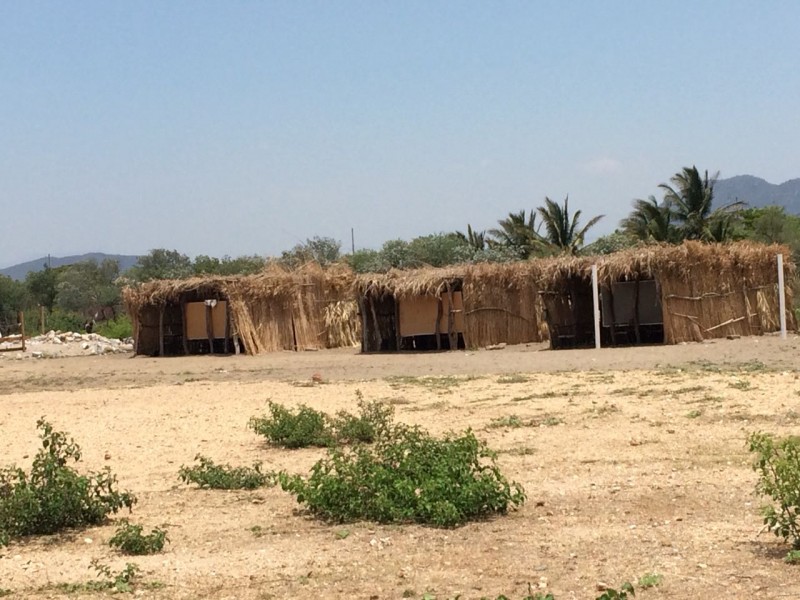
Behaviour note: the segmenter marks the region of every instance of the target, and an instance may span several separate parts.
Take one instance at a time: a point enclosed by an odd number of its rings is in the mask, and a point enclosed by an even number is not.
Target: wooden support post
[[[785,292],[784,279],[783,258],[783,254],[778,254],[777,257],[778,281],[778,293],[780,317],[779,316],[780,330],[780,335],[781,339],[786,339],[787,335],[786,312]]]
[[[395,334],[396,351],[400,351],[402,344],[402,338],[400,326],[400,308],[399,301],[395,299]]]
[[[182,296],[180,303],[181,312],[182,318],[182,339],[183,351],[185,355],[189,355],[188,338],[188,325],[187,321],[186,300]]]
[[[377,351],[380,351],[382,348],[383,339],[380,331],[380,327],[376,309],[375,308],[375,304],[373,299],[370,299],[370,308],[374,323],[377,342]]]
[[[209,353],[214,355],[214,339],[213,316],[213,308],[216,302],[207,300],[205,302],[205,312],[206,330],[209,343]]]
[[[593,299],[593,316],[595,344],[595,348],[597,349],[601,348],[600,331],[600,310],[598,284],[598,280],[597,265],[592,265],[591,270],[592,293]],[[579,334],[576,330],[576,336]]]
[[[437,314],[435,324],[435,331],[436,347],[437,351],[441,349],[441,337],[440,333],[441,323],[443,315],[443,304],[442,299],[440,293],[437,297]]]
[[[26,348],[25,333],[25,329],[24,312],[19,310],[18,317],[20,326],[20,330],[22,347],[22,351],[24,352]]]
[[[225,324],[224,337],[223,348],[224,354],[229,354],[229,340],[231,327],[230,326],[230,306],[228,301],[226,301],[226,309]]]
[[[454,330],[454,314],[455,309],[454,304],[454,297],[450,282],[446,282],[446,289],[448,297],[448,312],[447,331],[449,347],[450,350],[457,350],[457,336]]]
[[[159,322],[158,326],[159,346],[159,356],[163,358],[165,354],[164,333],[164,321],[165,305],[161,304],[159,308]]]
[[[359,296],[358,301],[359,311],[361,319],[361,351],[364,353],[369,351],[369,341],[367,324],[368,324],[366,312],[366,302],[369,300],[364,296]]]

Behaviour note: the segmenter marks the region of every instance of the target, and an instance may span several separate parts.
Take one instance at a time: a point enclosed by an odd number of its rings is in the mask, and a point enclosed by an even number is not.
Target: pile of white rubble
[[[9,358],[52,358],[66,356],[89,355],[99,355],[125,353],[133,352],[133,339],[110,339],[94,333],[84,334],[73,332],[51,331],[46,334],[26,339],[26,351],[0,353],[0,357],[4,354],[13,355]],[[0,344],[0,347],[19,347],[19,343],[8,342]]]

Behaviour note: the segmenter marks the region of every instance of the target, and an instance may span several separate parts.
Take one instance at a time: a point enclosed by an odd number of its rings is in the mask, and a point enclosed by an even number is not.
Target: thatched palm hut
[[[552,348],[594,345],[591,286],[591,265],[597,265],[601,292],[603,344],[662,343],[670,344],[736,335],[758,335],[779,330],[779,320],[776,254],[783,254],[786,281],[795,269],[789,249],[779,245],[764,245],[745,242],[726,244],[704,244],[697,242],[686,242],[680,246],[668,245],[644,246],[606,256],[555,259],[543,262],[543,275],[539,283],[546,310]],[[787,328],[797,328],[793,312],[787,309]],[[791,289],[786,286],[787,306],[791,306]]]
[[[758,335],[779,329],[776,254],[784,254],[786,279],[795,270],[788,248],[743,242],[722,245],[687,242],[680,246],[662,245],[644,246],[607,256],[547,258],[518,263],[466,265],[437,269],[431,268],[357,276],[356,287],[361,317],[362,350],[366,352],[418,349],[446,349],[483,347],[503,342],[511,344],[550,340],[552,348],[594,346],[594,330],[591,267],[597,264],[602,306],[601,343],[606,346],[651,343],[677,343],[733,335]],[[787,327],[796,329],[793,312],[787,311]],[[791,290],[787,287],[787,305],[791,306]]]
[[[273,265],[258,274],[246,276],[200,277],[182,280],[153,281],[123,289],[123,298],[134,325],[135,353],[158,356],[203,353],[245,352],[255,354],[280,350],[303,350],[356,345],[360,336],[356,305],[352,298],[353,273],[348,268],[340,267],[324,270],[317,265],[311,264],[292,272]]]
[[[533,261],[527,263],[466,265],[444,268],[429,268],[403,271],[393,270],[385,274],[368,274],[357,277],[356,286],[362,322],[362,350],[366,352],[385,351],[470,348],[484,347],[502,342],[512,344],[546,340],[547,331],[541,318],[543,306],[538,294],[539,265]]]

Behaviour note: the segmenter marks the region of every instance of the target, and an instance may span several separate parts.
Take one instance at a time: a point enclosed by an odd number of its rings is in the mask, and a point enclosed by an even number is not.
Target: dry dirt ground
[[[144,585],[135,593],[144,598],[318,598],[345,599],[421,598],[427,592],[439,598],[523,597],[529,584],[560,599],[595,599],[599,581],[614,585],[652,573],[663,577],[660,586],[637,592],[637,598],[800,598],[800,568],[781,561],[788,548],[760,530],[759,504],[745,441],[749,432],[797,433],[800,420],[800,339],[767,337],[669,347],[550,352],[539,346],[511,347],[498,351],[362,356],[351,350],[249,357],[131,358],[117,355],[40,360],[0,359],[0,465],[28,466],[37,449],[36,420],[43,415],[82,444],[85,468],[112,467],[121,485],[139,495],[131,519],[147,527],[164,526],[171,542],[162,555],[123,558],[107,545],[115,524],[22,541],[0,549],[0,588],[13,597],[66,598],[62,585],[92,581],[92,558],[119,570],[132,561],[142,569]],[[355,410],[357,389],[368,399],[392,403],[397,420],[422,425],[437,434],[470,427],[497,452],[503,473],[524,486],[529,500],[519,511],[449,531],[412,525],[326,524],[305,515],[293,498],[276,487],[250,492],[203,491],[179,483],[177,470],[200,453],[222,463],[245,464],[261,461],[269,468],[305,473],[325,451],[272,449],[245,426],[250,416],[264,413],[269,400],[291,405],[303,403],[326,411]],[[325,382],[311,385],[314,374]]]

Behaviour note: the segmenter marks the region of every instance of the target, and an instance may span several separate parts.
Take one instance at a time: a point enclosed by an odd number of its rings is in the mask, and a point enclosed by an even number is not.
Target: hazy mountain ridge
[[[792,179],[780,184],[772,184],[761,178],[750,175],[741,175],[718,180],[715,186],[715,207],[737,201],[744,201],[751,207],[761,207],[769,205],[779,205],[785,207],[787,213],[800,215],[800,178]],[[120,265],[120,271],[124,271],[136,264],[139,256],[108,254],[95,252],[81,255],[62,257],[50,257],[51,266],[56,267],[93,259],[99,262],[107,258],[118,260]],[[45,256],[38,259],[0,269],[0,274],[19,280],[24,280],[28,272],[41,270],[49,258]]]
[[[742,175],[716,181],[715,190],[715,204],[718,206],[739,200],[745,202],[752,207],[761,207],[769,205],[780,205],[785,207],[788,213],[800,214],[800,178],[792,179],[780,184],[773,184],[753,175]]]
[[[40,258],[8,267],[0,270],[0,274],[16,280],[23,280],[30,271],[37,272],[43,269],[48,260],[52,268],[90,260],[101,262],[106,259],[118,260],[121,273],[137,263],[140,256],[130,255],[107,254],[99,252],[94,252],[81,255],[76,255],[64,257],[50,257],[44,256]]]

